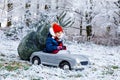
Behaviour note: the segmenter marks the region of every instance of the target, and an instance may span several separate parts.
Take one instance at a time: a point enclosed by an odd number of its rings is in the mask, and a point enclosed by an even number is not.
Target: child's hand
[[[57,49],[60,50],[66,50],[66,46],[58,46]]]
[[[61,46],[57,46],[58,51],[59,50],[62,50],[64,48]]]

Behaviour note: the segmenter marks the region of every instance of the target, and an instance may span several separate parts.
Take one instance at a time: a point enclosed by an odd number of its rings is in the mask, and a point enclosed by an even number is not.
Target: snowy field
[[[69,71],[65,71],[61,69],[57,68],[49,67],[41,65],[37,66],[33,65],[32,66],[29,62],[20,60],[20,59],[17,52],[17,47],[20,41],[6,40],[8,39],[3,38],[1,31],[0,34],[0,80],[120,80],[120,46],[114,47],[109,47],[98,45],[97,45],[90,43],[84,43],[80,44],[68,42],[66,42],[67,50],[69,50],[74,54],[82,54],[88,56],[91,62],[91,67],[86,67],[85,70],[81,71],[74,71],[76,70]]]

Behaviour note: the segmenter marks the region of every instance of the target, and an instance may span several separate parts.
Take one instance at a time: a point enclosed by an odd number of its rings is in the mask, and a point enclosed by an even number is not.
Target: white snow
[[[66,42],[65,45],[67,46],[67,50],[74,54],[81,54],[85,55],[90,59],[91,65],[88,69],[88,67],[84,68],[86,69],[82,71],[77,70],[79,71],[71,70],[73,71],[67,71],[57,68],[44,66],[42,65],[32,65],[27,61],[20,60],[19,56],[17,52],[17,47],[20,41],[18,40],[14,41],[12,40],[8,40],[3,37],[1,30],[0,33],[0,64],[3,63],[4,63],[5,66],[7,62],[8,63],[9,63],[13,61],[24,64],[25,65],[30,65],[28,69],[26,70],[22,68],[20,68],[15,70],[9,71],[3,67],[0,68],[0,80],[120,80],[120,46],[113,47],[98,45],[91,43],[83,43],[77,44],[79,43]],[[2,61],[3,58],[6,61]],[[113,68],[116,67],[118,68]]]
[[[82,71],[73,71],[75,70],[69,71],[65,71],[61,69],[57,68],[49,67],[41,65],[37,66],[33,65],[29,62],[28,61],[20,60],[17,50],[17,48],[20,42],[20,40],[10,40],[8,39],[4,36],[2,31],[0,29],[0,80],[120,80],[120,46],[113,47],[107,46],[98,45],[91,43],[80,43],[66,42],[65,45],[67,46],[67,50],[73,54],[80,54],[85,55],[90,59],[91,65],[89,68],[87,67]],[[83,18],[83,27],[87,25],[85,20],[84,20],[86,12],[92,11],[89,9],[91,5],[89,2],[91,0],[58,0],[58,2],[55,0],[50,1],[46,0],[31,0],[33,4],[31,4],[30,13],[31,11],[31,18],[34,24],[34,22],[37,17],[36,13],[38,12],[37,10],[36,3],[38,3],[40,8],[40,12],[44,12],[44,6],[46,3],[51,5],[51,11],[49,14],[50,16],[55,15],[56,15],[56,6],[59,5],[60,8],[65,7],[65,10],[69,10],[68,11],[71,17],[76,18],[77,21],[82,19],[79,18]],[[116,28],[115,24],[114,23],[114,16],[117,21],[119,21],[118,15],[114,12],[118,12],[119,10],[115,4],[112,3],[119,0],[93,0],[92,7],[93,8],[91,17],[93,17],[92,24],[94,28],[93,32],[98,32],[96,33],[101,35],[101,34],[105,33],[106,29],[106,27],[110,26]],[[14,25],[11,26],[16,26],[15,23],[19,26],[21,26],[25,19],[24,15],[29,15],[26,13],[26,9],[24,9],[25,3],[29,1],[30,0],[9,0],[10,2],[14,2],[14,9],[8,14],[13,16],[12,17],[12,21]],[[4,6],[7,0],[0,0],[0,19],[1,27],[5,27],[6,26],[7,18],[8,15],[6,9],[6,7],[4,11]],[[4,67],[12,63],[13,68],[16,64],[19,65],[19,69],[11,70],[6,70],[8,69]],[[118,24],[117,31],[119,34],[120,32],[120,24]],[[77,14],[75,15],[74,11],[80,12],[81,14],[82,15]],[[24,33],[24,30],[23,33],[18,37],[22,38]],[[79,24],[78,24],[74,26],[79,26]],[[19,20],[21,23],[18,24]],[[50,19],[52,20],[54,17]],[[77,22],[80,23],[80,22],[81,21]]]

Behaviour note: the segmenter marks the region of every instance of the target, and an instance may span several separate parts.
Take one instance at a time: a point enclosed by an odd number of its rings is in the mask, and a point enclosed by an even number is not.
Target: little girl
[[[63,44],[61,40],[60,40],[63,36],[63,30],[61,26],[56,23],[53,23],[49,30],[49,32],[48,36],[46,40],[46,48],[43,50],[46,52],[55,54],[58,53],[59,50],[66,50],[66,46],[63,46]]]

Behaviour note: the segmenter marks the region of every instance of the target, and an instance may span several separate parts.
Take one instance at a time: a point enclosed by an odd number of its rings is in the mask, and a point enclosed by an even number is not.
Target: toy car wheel
[[[71,70],[70,64],[67,62],[63,62],[60,64],[60,68],[64,70]]]
[[[32,62],[32,64],[38,65],[41,64],[41,61],[39,57],[33,57]]]

